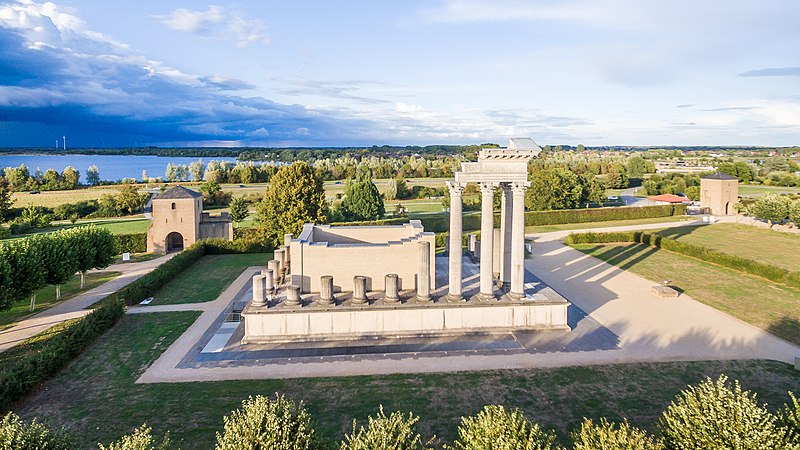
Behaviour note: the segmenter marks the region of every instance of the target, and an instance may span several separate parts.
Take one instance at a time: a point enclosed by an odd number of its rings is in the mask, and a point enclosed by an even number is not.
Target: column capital
[[[511,183],[511,190],[512,190],[514,194],[524,194],[527,189],[531,184],[530,182],[526,181],[524,182],[515,182]]]
[[[478,183],[482,194],[493,194],[499,183],[495,182],[491,182],[483,181]]]
[[[462,183],[454,181],[447,181],[446,184],[449,190],[451,196],[454,195],[458,195],[460,196],[463,192],[464,188],[465,190],[466,183]]]
[[[510,182],[503,182],[499,183],[500,188],[505,192],[510,191],[512,188],[512,183]]]

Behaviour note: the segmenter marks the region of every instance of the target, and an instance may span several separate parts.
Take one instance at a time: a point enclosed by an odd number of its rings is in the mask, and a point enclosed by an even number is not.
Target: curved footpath
[[[619,348],[584,351],[530,353],[520,352],[449,352],[372,355],[358,358],[344,357],[268,361],[258,364],[238,364],[232,362],[224,367],[177,368],[181,361],[193,348],[211,324],[213,318],[219,315],[252,272],[251,267],[215,301],[201,306],[130,308],[129,313],[156,313],[160,311],[195,309],[203,310],[202,316],[146,370],[136,383],[341,376],[504,369],[686,360],[743,359],[771,359],[790,363],[800,355],[800,348],[758,328],[682,295],[677,299],[660,298],[651,293],[652,282],[564,245],[561,241],[570,232],[656,229],[703,224],[695,221],[616,227],[528,235],[535,240],[533,256],[525,262],[526,268],[618,337]],[[722,223],[736,223],[736,217],[721,219]]]
[[[135,263],[115,263],[102,271],[122,272],[120,276],[67,300],[61,302],[39,313],[20,321],[14,326],[0,332],[0,352],[4,351],[49,328],[67,320],[83,316],[91,312],[88,307],[107,296],[126,286],[154,269],[174,256],[176,254],[170,254],[152,260]]]

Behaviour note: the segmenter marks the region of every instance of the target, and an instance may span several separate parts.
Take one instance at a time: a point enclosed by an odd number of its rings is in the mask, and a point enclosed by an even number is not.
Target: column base
[[[505,292],[507,293],[510,292],[511,288],[511,282],[509,281],[503,281],[499,284],[501,284],[501,289]]]
[[[493,293],[479,293],[477,296],[480,301],[486,302],[495,301],[497,300]]]
[[[399,297],[384,297],[383,299],[385,303],[394,304],[399,302]]]
[[[508,292],[507,295],[511,300],[516,301],[520,301],[526,299],[526,296],[523,291],[523,293]]]
[[[432,297],[430,296],[419,296],[419,295],[415,297],[415,301],[418,303],[428,303],[432,302]]]
[[[451,303],[456,303],[465,301],[464,297],[460,294],[452,294],[448,293],[446,297],[446,300]]]

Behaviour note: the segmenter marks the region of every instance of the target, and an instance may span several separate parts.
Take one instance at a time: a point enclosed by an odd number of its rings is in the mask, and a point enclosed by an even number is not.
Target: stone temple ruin
[[[450,198],[450,227],[447,257],[436,257],[433,233],[424,231],[419,221],[398,225],[353,227],[306,224],[298,236],[286,235],[284,244],[259,274],[253,277],[252,301],[243,309],[244,333],[241,343],[296,342],[452,334],[504,332],[518,330],[567,330],[567,301],[550,289],[544,294],[541,283],[526,283],[525,258],[524,225],[524,198],[527,187],[527,163],[542,151],[530,138],[512,138],[507,148],[485,148],[480,151],[477,162],[464,162],[454,181],[448,183]],[[470,242],[469,249],[479,248],[474,257],[465,259],[462,251],[462,193],[466,184],[479,183],[481,194],[481,243]],[[496,189],[502,190],[499,231],[494,229],[493,197]]]

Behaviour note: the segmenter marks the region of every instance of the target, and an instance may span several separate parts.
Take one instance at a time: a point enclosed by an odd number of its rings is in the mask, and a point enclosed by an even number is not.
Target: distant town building
[[[685,197],[673,194],[662,194],[654,196],[648,197],[646,198],[651,201],[656,205],[676,204],[687,203],[691,202]]]
[[[734,207],[738,200],[738,178],[721,172],[720,172],[701,178],[700,196],[701,208],[706,212],[715,215],[731,215],[736,214]]]
[[[152,199],[152,222],[148,230],[147,251],[162,254],[175,251],[180,251],[201,239],[208,238],[220,238],[232,241],[233,235],[232,222],[227,212],[217,216],[212,216],[202,210],[202,194],[181,186],[177,186],[167,190]]]

